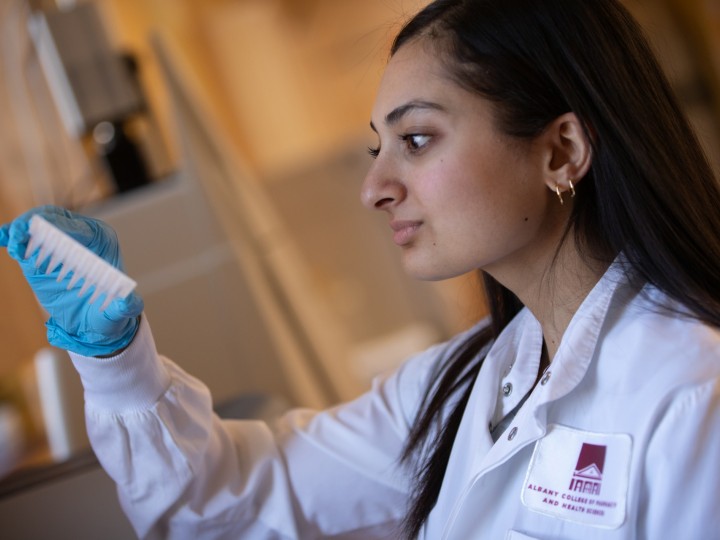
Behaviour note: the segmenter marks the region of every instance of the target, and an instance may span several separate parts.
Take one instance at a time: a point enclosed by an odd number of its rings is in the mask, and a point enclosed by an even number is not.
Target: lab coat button
[[[546,385],[546,384],[549,380],[551,375],[551,371],[547,371],[544,375],[541,380],[541,385]]]
[[[513,427],[510,431],[507,438],[509,440],[507,441],[512,441],[515,437],[517,433],[518,429],[517,427]]]
[[[511,395],[513,388],[512,383],[508,382],[503,385],[502,391],[503,393],[506,397]]]

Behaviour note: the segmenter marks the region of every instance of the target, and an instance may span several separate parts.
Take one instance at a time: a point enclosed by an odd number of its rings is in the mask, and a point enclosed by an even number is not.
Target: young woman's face
[[[447,76],[442,64],[422,42],[413,42],[402,47],[391,59],[383,76],[372,115],[372,125],[379,139],[375,160],[364,182],[361,197],[366,207],[387,212],[394,241],[402,250],[405,269],[416,278],[434,280],[452,277],[480,268],[502,281],[502,272],[521,269],[530,263],[537,265],[536,259],[557,241],[558,220],[552,217],[551,204],[560,205],[543,182],[543,154],[533,141],[519,141],[502,134],[495,126],[491,104],[483,98],[460,87]]]

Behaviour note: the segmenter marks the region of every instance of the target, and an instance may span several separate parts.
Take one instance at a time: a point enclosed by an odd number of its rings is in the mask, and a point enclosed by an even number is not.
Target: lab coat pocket
[[[626,519],[626,512],[632,444],[631,436],[621,433],[596,433],[554,424],[550,424],[544,438],[538,441],[532,456],[521,495],[521,502],[530,510],[579,524],[607,529],[616,529],[622,526]]]
[[[541,540],[536,537],[532,537],[522,533],[516,531],[510,530],[509,529],[507,536],[506,535],[506,540]]]

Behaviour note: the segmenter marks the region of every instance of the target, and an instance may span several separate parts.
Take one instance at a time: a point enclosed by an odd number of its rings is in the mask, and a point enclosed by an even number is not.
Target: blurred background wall
[[[151,38],[159,35],[184,65],[225,143],[240,159],[245,170],[259,183],[308,263],[310,288],[324,299],[334,317],[356,332],[356,341],[368,340],[396,330],[392,323],[420,308],[422,319],[432,322],[439,338],[466,327],[483,312],[481,298],[470,275],[442,284],[418,286],[404,281],[394,266],[383,266],[376,278],[378,297],[394,294],[393,309],[375,309],[371,318],[364,306],[367,295],[354,273],[364,262],[353,257],[354,244],[342,241],[356,233],[344,222],[370,227],[363,253],[380,252],[384,258],[396,256],[391,247],[379,240],[380,222],[376,216],[363,217],[357,192],[369,162],[364,149],[376,142],[367,126],[374,93],[387,57],[388,45],[401,21],[426,2],[411,0],[95,0],[113,46],[133,63],[147,104],[140,119],[130,127],[146,156],[151,182],[164,182],[184,165],[170,96]],[[55,107],[26,26],[33,11],[74,6],[74,2],[35,0],[1,0],[0,5],[0,116],[0,218],[3,222],[38,204],[54,203],[77,209],[95,209],[114,196],[114,188],[97,158],[92,137],[69,135]],[[644,25],[713,162],[720,171],[720,2],[716,0],[627,0],[627,4]],[[0,380],[7,396],[16,393],[36,351],[45,346],[42,314],[14,265],[6,256],[0,256],[0,295],[4,308],[0,314]]]

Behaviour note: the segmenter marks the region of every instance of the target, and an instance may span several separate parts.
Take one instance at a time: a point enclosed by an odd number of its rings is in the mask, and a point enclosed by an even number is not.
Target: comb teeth
[[[34,215],[29,222],[30,239],[25,254],[27,260],[39,247],[39,251],[35,265],[38,269],[49,257],[50,260],[45,273],[49,274],[61,264],[63,264],[56,281],[60,282],[71,272],[73,273],[66,289],[69,290],[82,280],[83,282],[77,297],[85,295],[90,289],[94,290],[88,302],[92,304],[104,294],[105,299],[99,310],[104,311],[114,298],[124,298],[132,292],[137,284],[132,279],[38,215]]]

